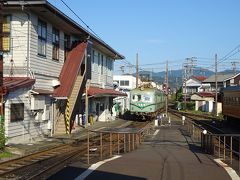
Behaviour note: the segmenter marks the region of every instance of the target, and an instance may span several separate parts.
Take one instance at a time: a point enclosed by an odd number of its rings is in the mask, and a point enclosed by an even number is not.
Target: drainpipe
[[[26,73],[28,78],[30,75],[29,71],[31,70],[29,70],[30,58],[29,60],[30,56],[30,47],[29,49],[30,45],[30,14],[27,12],[24,13],[27,15],[28,19],[28,26],[27,41],[27,72]]]
[[[51,121],[52,123],[50,134],[50,137],[52,137],[55,132],[55,122],[54,120],[55,114],[54,115],[55,111],[54,110],[55,106],[55,99],[50,100],[52,101],[51,105],[52,103],[52,115],[50,119],[50,123]]]

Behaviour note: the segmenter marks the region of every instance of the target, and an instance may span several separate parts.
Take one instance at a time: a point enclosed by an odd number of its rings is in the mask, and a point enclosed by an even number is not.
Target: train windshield
[[[152,100],[151,96],[149,95],[143,95],[143,101],[146,102],[151,102]]]
[[[141,95],[133,95],[132,97],[132,101],[141,101]]]

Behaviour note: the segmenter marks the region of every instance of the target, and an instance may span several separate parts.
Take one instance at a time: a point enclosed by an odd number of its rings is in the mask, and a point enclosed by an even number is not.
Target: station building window
[[[44,22],[40,20],[38,20],[38,55],[45,56],[46,56],[46,49],[47,33],[47,24]]]
[[[11,103],[10,111],[10,115],[11,113],[10,118],[11,122],[16,122],[25,120],[24,119],[24,103],[13,103],[12,105]]]
[[[121,80],[120,82],[120,86],[129,86],[129,80]]]
[[[5,52],[9,52],[10,51],[11,37],[10,39],[11,27],[11,17],[12,16],[8,15],[3,17],[2,26],[2,31],[3,35],[0,40],[2,41],[2,45],[0,42],[0,44],[3,46],[1,47],[0,48],[1,49]]]
[[[55,28],[53,28],[52,33],[52,59],[55,60],[59,60],[59,30],[58,30]]]

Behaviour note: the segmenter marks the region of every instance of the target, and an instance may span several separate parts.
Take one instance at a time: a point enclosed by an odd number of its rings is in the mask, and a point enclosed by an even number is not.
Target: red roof
[[[194,78],[201,82],[205,80],[206,79],[208,78],[204,76],[193,76],[193,78]]]
[[[81,43],[76,46],[76,47],[72,49],[67,58],[62,68],[61,73],[59,78],[60,84],[54,91],[53,96],[58,97],[69,97],[74,84],[74,82],[76,78],[80,68],[81,63],[84,57],[86,46],[87,48],[87,43]]]
[[[120,96],[127,96],[127,94],[125,93],[121,93],[123,92],[116,91],[113,89],[103,89],[96,87],[90,87],[88,91],[88,95],[91,96],[111,96],[115,97]]]
[[[202,97],[215,97],[215,93],[211,92],[200,92],[196,93],[196,94]]]
[[[54,94],[53,93],[53,91],[41,89],[33,89],[32,91],[37,94],[48,95]]]
[[[6,93],[14,91],[20,88],[28,87],[33,85],[35,83],[35,79],[31,79],[27,77],[4,77],[3,80],[3,87],[6,88]]]

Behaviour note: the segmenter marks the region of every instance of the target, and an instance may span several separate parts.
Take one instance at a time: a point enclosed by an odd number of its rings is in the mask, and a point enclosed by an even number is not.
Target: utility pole
[[[2,0],[0,0],[0,96],[1,100],[0,117],[0,122],[2,122],[3,118],[4,111],[3,108],[3,97],[4,93],[3,82],[3,48],[4,50],[3,45],[3,35],[4,37],[3,30],[3,11],[4,1]]]
[[[217,54],[215,54],[215,115],[218,116],[218,110],[217,112],[218,108],[217,106],[218,102],[217,104],[218,100],[218,90],[217,75]]]
[[[136,88],[138,88],[138,81],[139,77],[138,66],[138,52],[136,55]]]
[[[236,64],[239,62],[233,61],[235,62],[231,62],[233,69],[234,74],[236,74],[236,68],[237,70]]]
[[[176,99],[177,101],[178,88],[178,77],[176,77]]]
[[[168,118],[168,61],[166,61],[166,115]]]

